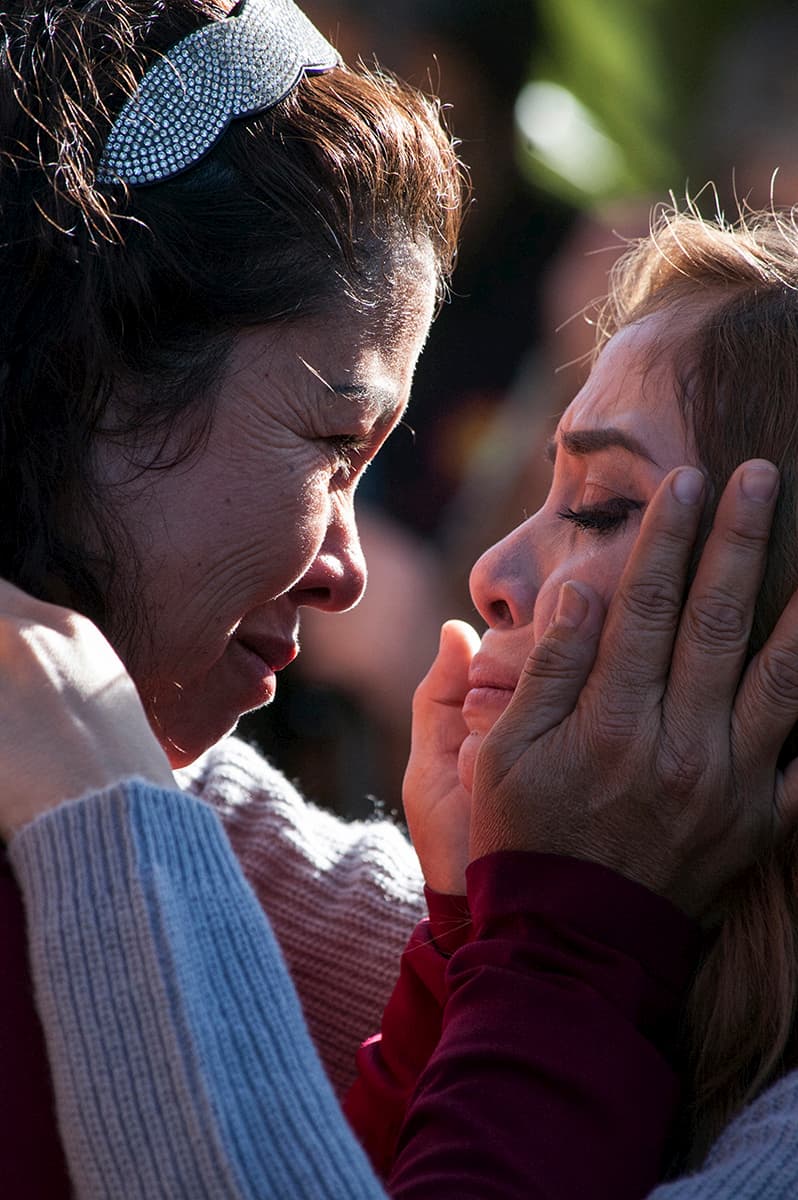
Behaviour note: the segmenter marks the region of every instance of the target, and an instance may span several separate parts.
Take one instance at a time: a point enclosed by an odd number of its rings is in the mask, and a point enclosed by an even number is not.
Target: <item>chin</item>
[[[236,716],[232,722],[221,723],[213,727],[205,724],[200,728],[164,728],[163,723],[151,721],[151,725],[166,755],[172,770],[187,767],[213,746],[226,737],[234,733],[240,717]]]

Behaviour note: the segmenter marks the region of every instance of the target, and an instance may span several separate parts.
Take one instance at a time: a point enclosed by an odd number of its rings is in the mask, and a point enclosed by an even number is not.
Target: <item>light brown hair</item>
[[[654,312],[672,311],[666,351],[675,365],[675,390],[709,482],[708,519],[729,475],[744,460],[760,456],[775,463],[781,471],[781,489],[770,540],[766,572],[756,609],[750,644],[751,655],[761,647],[798,583],[798,230],[791,215],[749,214],[735,225],[703,220],[698,215],[667,210],[654,222],[650,236],[632,245],[612,270],[610,296],[600,318],[600,345],[617,330]],[[690,1106],[684,1125],[687,1158],[696,1163],[732,1116],[776,1078],[798,1065],[796,1022],[798,999],[798,839],[791,835],[782,845],[773,846],[729,892],[722,923],[705,954],[690,994],[687,1017]],[[795,730],[782,755],[791,758],[798,750]]]

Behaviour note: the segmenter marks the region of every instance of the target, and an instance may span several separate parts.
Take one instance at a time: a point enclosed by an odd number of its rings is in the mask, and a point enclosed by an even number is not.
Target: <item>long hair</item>
[[[0,15],[0,506],[0,574],[43,598],[65,602],[91,616],[106,632],[132,613],[111,612],[120,562],[130,579],[130,539],[93,477],[93,453],[99,437],[120,439],[140,469],[167,468],[199,445],[213,415],[214,390],[237,331],[255,324],[292,321],[349,304],[365,309],[384,298],[404,244],[431,244],[442,289],[453,264],[461,210],[462,172],[436,101],[386,74],[342,67],[302,80],[282,102],[265,114],[233,122],[210,155],[178,177],[145,188],[99,187],[95,170],[111,122],[151,61],[188,32],[224,15],[210,0],[23,0]]]
[[[735,225],[702,220],[697,214],[665,210],[654,223],[650,236],[632,245],[612,270],[610,295],[599,320],[600,344],[621,328],[653,312],[670,311],[665,351],[675,363],[676,393],[708,480],[707,524],[730,473],[745,459],[760,457],[774,462],[781,471],[781,488],[770,539],[766,571],[756,607],[749,649],[752,656],[761,648],[798,583],[798,230],[791,215],[750,213]],[[697,1163],[731,1117],[775,1079],[798,1064],[798,838],[794,836],[771,848],[731,890],[723,919],[704,956],[689,996],[687,1023],[690,1105],[684,1125],[688,1158]],[[798,738],[795,729],[784,748],[783,761],[798,753]]]

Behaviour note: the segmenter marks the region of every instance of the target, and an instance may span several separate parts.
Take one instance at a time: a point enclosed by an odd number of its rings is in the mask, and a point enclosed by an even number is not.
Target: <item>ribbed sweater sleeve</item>
[[[211,749],[199,762],[181,774],[180,783],[212,807],[219,816],[243,870],[268,917],[297,988],[311,1035],[335,1090],[340,1097],[354,1080],[356,1049],[380,1027],[382,1014],[395,982],[401,953],[416,923],[424,916],[423,885],[418,859],[403,832],[390,819],[348,822],[310,803],[254,749],[230,737]]]
[[[798,1071],[793,1071],[752,1102],[726,1129],[712,1148],[704,1165],[698,1172],[659,1187],[651,1194],[650,1200],[794,1200],[798,1195]]]
[[[37,998],[47,1037],[61,1126],[77,1200],[274,1200],[386,1198],[346,1125],[311,1045],[296,996],[269,926],[214,813],[191,796],[131,783],[63,806],[35,821],[13,840],[9,854],[25,895]],[[467,993],[485,977],[482,954],[505,975],[506,1011],[487,1005],[493,1025],[515,1056],[530,1036],[513,1022],[536,1028],[538,1050],[552,1056],[554,1026],[564,1018],[562,1002],[537,1021],[541,997],[538,955],[527,963],[530,928],[518,924],[513,897],[495,930],[480,917],[477,940],[452,959],[444,1037],[409,1109],[402,1164],[391,1194],[431,1197],[493,1194],[489,1188],[467,1193],[462,1184],[486,1139],[481,1110],[497,1117],[481,1079],[476,1098],[462,1105],[453,1092],[440,1110],[440,1066],[447,1072],[453,1034],[487,1006]],[[655,1189],[649,1200],[792,1200],[798,1193],[798,1073],[793,1072],[757,1099],[724,1132],[699,1172]],[[515,1100],[503,1080],[498,1096],[520,1128],[501,1119],[501,1138],[522,1146],[532,1125],[539,1143],[560,1162],[585,1154],[586,1144],[550,1101],[532,1117],[538,1081],[525,1070]],[[588,1038],[584,1044],[571,1043],[567,1061],[554,1052],[547,1090],[556,1102],[566,1078],[590,1083],[592,1057],[605,1058],[606,1099],[618,1093],[628,1109],[630,1077],[595,1024],[602,997],[593,995],[588,1022],[568,1025]],[[617,959],[594,958],[597,914],[571,886],[550,911],[551,927],[581,921],[580,949],[569,934],[569,954],[616,972]],[[617,885],[601,902],[612,918],[600,939],[641,938],[629,960],[661,962],[661,944],[642,915],[612,901]],[[594,1174],[590,1195],[603,1195],[601,1178],[615,1179],[611,1195],[626,1194],[613,1172],[619,1169],[628,1188],[629,1149],[639,1132],[613,1109],[614,1100],[599,1113],[591,1102],[585,1111],[600,1142],[602,1122],[628,1143],[613,1156],[614,1168]],[[630,1037],[643,1012],[650,1037],[651,1004],[640,1006],[648,984],[641,991],[610,988],[618,1013],[631,998]],[[519,1181],[519,1195],[560,1176],[543,1165]],[[503,871],[487,907],[501,910],[511,873]],[[659,1086],[639,1094],[635,1104],[656,1105]],[[465,1082],[458,1054],[451,1079],[457,1088]],[[562,968],[560,936],[546,949]],[[511,1163],[517,1153],[494,1145],[492,1154]],[[493,1042],[484,1063],[503,1065]],[[452,1103],[464,1116],[452,1137]],[[589,1194],[564,1187],[552,1193],[564,1197]],[[430,1173],[426,1146],[443,1170]]]
[[[14,838],[9,850],[28,908],[32,966],[52,1067],[61,1128],[78,1200],[151,1200],[154,1196],[190,1200],[385,1197],[346,1123],[310,1041],[296,995],[275,940],[255,896],[243,878],[215,813],[182,792],[159,792],[134,781],[63,806],[39,818]]]

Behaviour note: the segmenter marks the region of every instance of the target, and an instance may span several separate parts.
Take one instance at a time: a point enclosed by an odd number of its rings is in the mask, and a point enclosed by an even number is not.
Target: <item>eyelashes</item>
[[[364,456],[368,451],[371,439],[356,435],[343,434],[327,437],[323,439],[334,457],[336,468],[347,479],[357,472]]]
[[[575,510],[570,507],[558,512],[557,517],[571,523],[580,529],[600,536],[608,535],[621,530],[632,513],[641,510],[644,506],[642,502],[620,497],[606,500],[600,504],[585,506]]]

